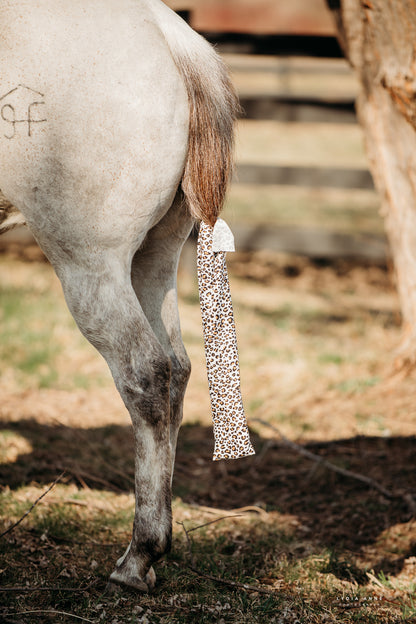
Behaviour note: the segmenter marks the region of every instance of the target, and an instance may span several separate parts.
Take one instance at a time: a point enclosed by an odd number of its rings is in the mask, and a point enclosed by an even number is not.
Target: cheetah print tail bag
[[[240,378],[237,343],[232,304],[225,257],[227,251],[234,251],[234,240],[231,231],[222,219],[218,219],[214,227],[201,222],[198,240],[197,260],[199,293],[204,339],[209,389],[213,421],[215,445],[213,457],[214,461],[222,459],[235,459],[256,453],[251,443],[241,395]]]

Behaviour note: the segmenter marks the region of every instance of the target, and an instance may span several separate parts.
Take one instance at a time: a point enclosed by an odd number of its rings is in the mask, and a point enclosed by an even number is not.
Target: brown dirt
[[[265,348],[245,335],[242,341],[244,355],[242,365],[248,404],[252,399],[260,405],[249,409],[257,456],[234,462],[211,462],[213,443],[208,411],[201,347],[192,343],[187,348],[199,358],[188,393],[185,422],[180,435],[173,492],[186,503],[228,509],[255,505],[295,522],[301,549],[328,548],[350,552],[359,564],[387,574],[409,578],[415,573],[416,525],[405,495],[416,497],[416,427],[414,393],[415,375],[388,375],[389,349],[397,342],[400,332],[396,297],[388,271],[378,267],[316,266],[302,259],[278,258],[260,254],[255,257],[239,256],[231,262],[233,289],[243,322],[252,322],[250,313],[243,309],[242,301],[261,309],[263,296],[271,308],[274,302],[265,296],[278,288],[304,302],[315,291],[332,293],[331,308],[324,320],[330,337],[334,324],[342,334],[352,315],[361,314],[372,323],[352,348],[368,348],[367,337],[376,337],[375,352],[346,363],[344,370],[355,378],[372,370],[374,382],[356,387],[340,387],[339,376],[332,388],[324,374],[317,375],[316,382],[302,371],[293,388],[272,382],[273,370],[249,379],[249,370],[259,372],[259,362],[250,359],[253,353]],[[69,391],[49,389],[8,392],[3,388],[0,415],[2,428],[16,434],[0,465],[0,484],[13,488],[32,482],[43,484],[51,482],[59,471],[65,469],[69,479],[78,485],[119,492],[133,491],[133,452],[129,419],[114,388]],[[288,449],[273,430],[253,421],[256,416],[265,419],[323,459],[369,477],[391,492],[390,499],[356,480],[338,475]],[[188,286],[184,286],[182,305],[187,331],[192,330],[191,307],[195,313],[195,304],[186,303]],[[291,419],[279,418],[275,410],[276,396]],[[363,582],[364,576],[341,567],[338,575],[353,575],[358,583]],[[386,348],[387,355],[382,362],[380,356]],[[351,341],[351,331],[345,339]]]

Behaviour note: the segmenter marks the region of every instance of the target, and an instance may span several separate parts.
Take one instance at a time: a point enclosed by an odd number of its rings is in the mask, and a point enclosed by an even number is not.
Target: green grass
[[[25,377],[36,375],[42,385],[49,379],[56,379],[56,375],[53,370],[54,361],[60,350],[58,346],[51,336],[52,327],[45,327],[42,321],[46,315],[50,315],[50,310],[54,303],[53,297],[44,294],[41,298],[36,297],[35,293],[25,289],[2,288],[0,292],[0,328],[0,361],[16,369]]]
[[[360,545],[349,552],[340,539],[336,549],[316,534],[320,520],[310,521],[317,508],[315,492],[330,490],[323,515],[335,519],[327,533],[338,530],[340,479],[304,463],[297,455],[268,448],[264,429],[258,426],[256,447],[262,463],[216,466],[207,470],[209,409],[201,410],[206,381],[197,297],[185,281],[183,334],[199,379],[190,390],[191,402],[182,431],[181,455],[175,482],[173,551],[155,567],[159,581],[154,594],[142,596],[125,589],[109,595],[105,587],[115,562],[130,541],[134,505],[133,494],[117,494],[133,487],[132,449],[125,443],[131,431],[124,425],[102,423],[98,391],[87,423],[82,422],[86,394],[80,391],[80,415],[60,426],[30,420],[30,406],[24,406],[21,424],[7,418],[0,436],[0,462],[10,487],[0,490],[0,532],[25,513],[51,480],[59,465],[66,466],[68,474],[12,533],[0,540],[0,588],[10,588],[10,592],[0,592],[0,618],[28,622],[73,622],[73,614],[96,623],[122,624],[267,623],[398,623],[415,613],[410,584],[403,580],[401,590],[392,590],[395,578],[376,588],[364,574],[372,567],[361,559]],[[379,302],[364,280],[353,280],[337,290],[340,277],[334,273],[329,282],[322,282],[317,269],[310,267],[293,282],[281,275],[269,285],[234,279],[236,311],[241,339],[240,351],[248,415],[276,423],[288,437],[325,441],[355,434],[358,424],[364,430],[383,409],[366,403],[366,392],[382,380],[377,365],[386,347],[379,338],[381,329],[397,334],[398,328],[370,315],[362,301],[348,300],[362,289],[374,309]],[[43,287],[37,279],[5,280],[1,288],[1,365],[5,388],[10,377],[18,392],[30,387],[35,401],[38,387],[61,389],[96,388],[104,378],[97,357],[83,340],[68,313],[60,291],[45,266]],[[351,496],[353,515],[379,514],[393,525],[401,518],[389,512],[390,507],[372,494],[361,501],[355,490]],[[346,411],[338,421],[336,405],[333,411],[336,434],[322,426],[321,417],[331,413],[331,396],[340,401],[356,397],[359,404],[351,406],[351,429],[339,433]],[[248,503],[258,506],[258,513],[201,526],[220,516],[193,505],[192,501],[228,509]],[[380,547],[379,561],[409,555],[409,542]],[[334,463],[354,469],[353,455],[337,454]],[[396,604],[369,601],[377,592],[386,598],[398,592]],[[350,610],[343,601],[346,596],[358,596],[360,605]],[[289,509],[291,500],[303,497],[297,510]],[[184,523],[192,544],[192,553],[180,521]],[[377,524],[370,547],[382,531]],[[71,615],[47,614],[50,610],[65,612]],[[235,584],[250,584],[248,591]],[[14,615],[37,610],[43,613]],[[340,522],[348,533],[345,517]],[[91,489],[81,486],[81,477]],[[270,456],[280,454],[279,463]],[[245,496],[252,479],[255,484]],[[215,479],[206,476],[212,469]]]
[[[331,365],[331,364],[340,365],[344,362],[344,358],[341,355],[332,353],[322,353],[318,355],[318,362],[322,364],[326,364]]]
[[[360,393],[364,391],[368,388],[372,387],[380,383],[380,377],[370,377],[368,378],[354,378],[348,379],[334,385],[333,387],[343,393],[350,394],[356,393]]]
[[[129,541],[133,514],[133,496],[118,496],[93,490],[80,490],[71,485],[58,485],[11,534],[0,540],[2,587],[26,588],[0,594],[0,618],[13,620],[16,613],[35,611],[60,611],[96,622],[106,621],[118,624],[146,621],[150,624],[236,623],[295,622],[317,624],[323,621],[376,623],[386,611],[386,603],[376,601],[374,592],[367,588],[366,568],[358,567],[353,558],[317,547],[302,546],[296,529],[284,527],[277,513],[261,517],[226,518],[212,523],[213,517],[186,505],[179,499],[174,500],[174,534],[172,552],[156,567],[158,586],[152,595],[139,595],[128,590],[116,590],[115,594],[106,594],[106,580],[116,559],[123,551]],[[0,493],[0,514],[12,521],[21,516],[42,490],[31,487]],[[406,587],[394,610],[388,613],[389,623],[403,622],[416,614],[411,589]],[[381,574],[377,576],[388,592],[393,588],[389,580]],[[54,614],[53,622],[71,622],[70,616]],[[243,589],[238,584],[247,584],[251,589]],[[355,609],[348,609],[348,603],[355,603]]]
[[[39,287],[36,283],[13,286],[0,282],[0,376],[9,375],[15,385],[22,388],[57,388],[61,389],[86,388],[90,387],[91,377],[76,365],[71,364],[71,358],[66,357],[69,349],[72,354],[75,348],[84,353],[84,360],[98,359],[98,355],[81,335],[67,308],[60,291],[56,287],[52,288]],[[108,383],[108,375],[104,364],[103,373],[94,377],[93,384],[100,385]],[[70,374],[68,376],[62,364],[63,360],[67,361]],[[7,270],[8,266],[1,266],[2,270]]]

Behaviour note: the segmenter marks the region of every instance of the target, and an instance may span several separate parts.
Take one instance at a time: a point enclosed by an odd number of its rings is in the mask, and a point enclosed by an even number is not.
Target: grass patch
[[[99,623],[243,623],[400,622],[412,612],[411,583],[413,541],[401,500],[381,501],[377,494],[312,464],[278,444],[267,444],[272,432],[258,426],[253,437],[258,456],[234,463],[212,463],[212,435],[197,297],[185,275],[180,276],[184,288],[182,327],[194,367],[187,398],[185,424],[180,433],[175,480],[173,552],[157,565],[158,584],[154,593],[143,597],[125,589],[111,596],[105,593],[108,576],[129,542],[133,518],[133,452],[129,422],[118,417],[119,405],[112,406],[109,393],[76,391],[80,388],[97,388],[105,363],[82,340],[66,309],[62,296],[45,264],[41,283],[21,276],[32,268],[25,266],[19,278],[3,284],[8,300],[2,319],[5,340],[10,334],[9,351],[1,352],[4,426],[0,436],[0,470],[3,487],[0,498],[0,520],[3,529],[22,515],[62,468],[68,475],[11,534],[0,540],[0,586],[14,590],[0,593],[0,620],[70,622],[70,616],[45,614],[49,610],[66,612]],[[334,463],[371,476],[391,489],[413,485],[414,444],[401,434],[400,423],[407,422],[414,400],[414,383],[405,379],[406,401],[397,389],[384,392],[380,367],[387,347],[397,340],[398,324],[387,323],[378,310],[394,311],[383,273],[342,272],[300,263],[296,271],[286,272],[265,257],[263,264],[252,259],[251,269],[267,269],[266,281],[242,279],[249,263],[241,263],[238,279],[230,272],[239,336],[244,398],[248,413],[280,426],[287,437],[318,445],[310,448]],[[367,432],[366,413],[379,416],[393,437],[354,441],[358,425]],[[229,518],[192,531],[192,555],[200,576],[190,570],[191,553],[180,520],[188,530],[248,506],[258,510],[238,518]],[[387,526],[391,532],[400,521],[403,525],[403,540],[378,539]],[[378,581],[382,570],[388,582],[381,587],[367,577],[358,582],[359,572],[370,570]],[[352,609],[346,607],[345,597],[358,595],[359,605]],[[244,590],[223,581],[252,585],[255,591]],[[71,391],[38,392],[42,385]],[[38,609],[44,614],[19,616],[13,614]],[[377,595],[387,601],[370,603],[364,599]],[[397,395],[397,407],[389,401]]]
[[[365,572],[353,561],[304,542],[297,528],[278,513],[222,519],[212,524],[213,517],[206,512],[190,508],[179,499],[174,502],[174,531],[172,552],[155,568],[160,582],[152,595],[139,595],[123,589],[113,595],[105,594],[106,580],[116,559],[128,543],[131,529],[133,498],[95,491],[80,490],[72,485],[58,485],[9,536],[0,541],[2,561],[2,587],[17,588],[1,595],[0,617],[12,619],[16,613],[31,610],[65,612],[97,622],[106,621],[117,624],[138,622],[191,624],[195,622],[218,623],[308,622],[316,624],[329,616],[335,621],[351,622],[358,621],[372,622],[386,613],[385,602],[370,603],[368,597],[372,595]],[[1,516],[14,520],[28,507],[30,500],[39,495],[40,489],[31,487],[2,493],[0,497]],[[402,614],[413,614],[414,604],[403,592],[400,615],[390,608],[389,623],[402,621]],[[348,611],[344,606],[352,596],[361,603],[354,611]],[[67,616],[55,613],[54,622],[67,622]],[[391,592],[391,585],[385,578],[386,593]],[[244,590],[238,583],[249,585],[251,590]],[[182,522],[190,532],[186,537]],[[200,572],[192,572],[191,565]]]
[[[330,365],[331,364],[340,365],[344,362],[344,358],[341,355],[332,353],[323,353],[318,356],[318,362],[322,364],[326,364]]]
[[[50,310],[54,303],[53,297],[45,295],[39,300],[33,292],[25,289],[17,289],[3,288],[0,293],[1,306],[0,311],[1,322],[0,339],[0,361],[5,362],[19,372],[22,379],[36,376],[39,380],[41,385],[47,383],[48,378],[52,380],[57,378],[53,370],[53,366],[60,351],[59,345],[51,337],[54,327],[45,327],[43,321],[46,315],[51,315]]]
[[[14,286],[6,280],[0,283],[0,373],[3,378],[7,377],[9,388],[54,388],[64,389],[89,388],[92,384],[100,386],[107,385],[110,377],[105,364],[96,352],[81,335],[65,304],[62,294],[50,267],[46,267],[47,281],[35,280]],[[85,371],[91,370],[91,361],[98,372],[93,378]]]
[[[380,377],[371,377],[367,378],[356,378],[348,379],[334,385],[333,387],[343,393],[350,394],[361,393],[367,389],[377,385],[380,381]]]
[[[322,567],[320,571],[324,574],[333,574],[336,578],[349,581],[354,584],[362,585],[367,583],[368,579],[365,570],[357,567],[355,563],[339,556],[339,552],[333,551],[330,554],[329,559]]]

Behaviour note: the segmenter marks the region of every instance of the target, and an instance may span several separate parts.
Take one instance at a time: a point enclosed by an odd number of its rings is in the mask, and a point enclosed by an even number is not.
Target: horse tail
[[[178,16],[161,2],[152,2],[150,4],[158,25],[166,40],[175,63],[185,83],[189,101],[189,138],[188,153],[181,184],[190,212],[196,219],[201,220],[213,226],[223,206],[227,186],[233,169],[234,123],[240,110],[238,100],[224,64],[222,60],[209,43],[194,31]]]
[[[20,211],[11,204],[5,197],[0,190],[0,235],[7,231],[17,226],[21,225],[25,225],[26,221]]]

